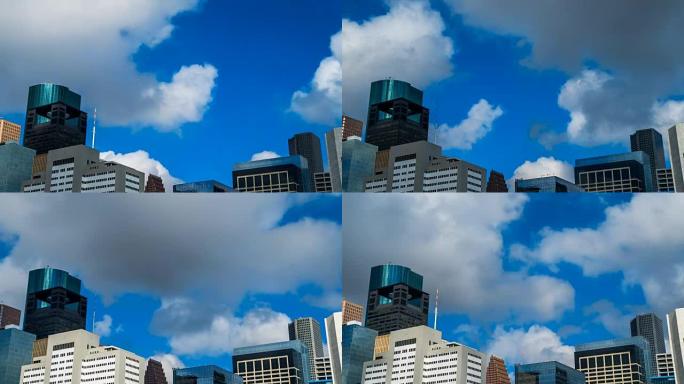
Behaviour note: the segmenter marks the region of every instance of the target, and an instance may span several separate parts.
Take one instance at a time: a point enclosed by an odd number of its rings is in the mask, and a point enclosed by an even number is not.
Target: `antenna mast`
[[[97,109],[95,107],[94,112],[93,122],[92,139],[92,144],[91,146],[94,150],[95,148],[96,130],[97,113]]]
[[[438,311],[439,293],[439,289],[437,289],[436,292],[435,306],[434,317],[434,325],[433,327],[436,331],[437,329],[437,325]]]

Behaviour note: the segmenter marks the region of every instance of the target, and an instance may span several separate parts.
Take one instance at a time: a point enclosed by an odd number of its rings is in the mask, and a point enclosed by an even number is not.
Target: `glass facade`
[[[81,96],[74,92],[70,91],[68,87],[49,83],[43,83],[29,87],[29,93],[27,107],[28,110],[56,103],[63,103],[76,109],[80,109],[81,103]]]
[[[357,140],[350,139],[342,143],[342,190],[345,192],[364,192],[366,179],[374,174],[375,164],[375,159],[377,150],[376,146]]]
[[[233,168],[233,186],[236,192],[311,192],[313,185],[307,159],[300,155],[292,155],[294,156],[281,157],[269,159],[259,160],[235,164]]]
[[[423,105],[423,92],[417,88],[413,87],[410,83],[398,80],[390,79],[386,79],[373,82],[371,86],[369,102],[369,106],[375,104],[400,98],[406,99],[414,103]]]
[[[20,383],[21,367],[32,362],[32,355],[33,343],[36,338],[33,334],[16,329],[5,329],[0,331],[0,383]]]
[[[517,364],[515,367],[515,384],[585,384],[585,377],[583,373],[556,361],[545,362],[526,364]]]
[[[234,373],[242,377],[245,384],[252,384],[272,382],[295,384],[306,384],[311,380],[306,346],[299,340],[285,341],[254,346],[235,348],[232,355]]]
[[[21,192],[23,182],[32,178],[32,168],[33,160],[36,154],[35,150],[27,148],[13,142],[0,143],[0,192]]]
[[[369,290],[374,290],[396,284],[405,284],[413,288],[421,290],[423,282],[423,277],[417,273],[413,272],[410,268],[398,265],[387,264],[385,265],[376,266],[371,269],[371,274],[369,286]]]
[[[174,369],[173,374],[173,384],[242,384],[243,382],[242,378],[220,367],[213,365],[208,365],[206,366],[201,366],[188,368]]]
[[[179,184],[173,186],[173,193],[219,193],[230,192],[231,188],[215,180],[205,180],[207,181],[202,181]]]
[[[374,354],[375,341],[378,334],[377,331],[367,328],[357,324],[348,324],[342,326],[342,384],[361,384],[363,375],[363,364],[364,362],[373,360]]]
[[[645,338],[639,336],[622,339],[616,339],[583,344],[575,346],[575,368],[584,373],[587,384],[596,384],[604,382],[609,378],[624,380],[635,383],[646,383],[648,377],[652,376],[650,360],[650,350],[648,342]],[[618,371],[620,377],[614,377]]]
[[[653,192],[654,188],[650,161],[648,155],[640,151],[575,160],[575,183],[588,192]]]
[[[77,278],[72,276],[66,271],[46,267],[46,268],[34,270],[29,272],[28,292],[29,294],[53,288],[63,288],[75,293],[80,293],[81,287],[81,281]]]
[[[549,176],[547,177],[542,177],[530,179],[521,179],[515,180],[515,192],[552,192],[556,193],[561,192],[583,192],[582,188],[564,179],[554,176]]]

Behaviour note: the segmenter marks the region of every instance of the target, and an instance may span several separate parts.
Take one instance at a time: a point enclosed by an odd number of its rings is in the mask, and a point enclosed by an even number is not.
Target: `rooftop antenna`
[[[97,113],[97,109],[95,107],[94,112],[93,122],[92,139],[92,144],[91,146],[94,150],[95,148],[96,130]]]
[[[92,324],[91,332],[95,333],[95,323],[96,311],[93,311]]]
[[[437,289],[436,292],[435,306],[434,317],[434,325],[433,327],[436,331],[437,329],[438,309],[439,293],[439,289]]]

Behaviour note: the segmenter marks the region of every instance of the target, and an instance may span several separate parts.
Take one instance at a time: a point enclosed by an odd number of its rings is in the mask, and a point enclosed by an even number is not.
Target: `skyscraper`
[[[515,364],[515,384],[585,384],[585,375],[581,372],[556,361],[543,362],[526,364]]]
[[[320,142],[320,138],[312,132],[305,132],[296,134],[288,140],[289,155],[294,156],[299,155],[306,158],[309,170],[309,178],[311,185],[309,190],[314,192],[314,187],[313,182],[314,178],[314,174],[324,172]]]
[[[662,136],[659,132],[652,128],[638,130],[630,136],[631,151],[643,151],[648,155],[651,166],[651,172],[653,181],[653,185],[656,185],[656,170],[665,168],[665,162],[663,141]]]
[[[144,192],[149,193],[161,192],[165,192],[165,190],[162,178],[156,175],[150,174],[149,173],[148,177]]]
[[[173,186],[173,193],[226,193],[231,191],[232,189],[228,186],[218,181],[214,180],[205,180],[203,181],[190,182],[181,184],[177,184]]]
[[[274,343],[254,346],[235,348],[232,357],[234,373],[242,377],[244,384],[272,383],[295,384],[304,384],[312,379],[309,376],[308,358],[306,348],[302,342],[298,340]]]
[[[36,335],[37,339],[42,339],[54,334],[81,329],[85,329],[87,309],[87,298],[81,295],[81,281],[64,271],[48,267],[30,271],[27,292],[25,311],[24,330]]]
[[[656,359],[656,354],[665,353],[665,348],[663,328],[663,323],[661,319],[653,313],[648,313],[646,314],[640,314],[630,321],[631,336],[642,336],[648,341],[650,349],[650,356],[651,372],[655,373],[657,368]]]
[[[342,326],[342,384],[361,384],[363,375],[363,366],[365,362],[373,360],[374,352],[375,340],[377,336],[377,331],[364,327],[359,322],[353,321]]]
[[[342,141],[346,141],[349,137],[353,136],[362,137],[363,122],[346,115],[343,115],[342,120]]]
[[[325,138],[330,175],[332,184],[333,192],[341,192],[342,190],[341,184],[342,174],[341,164],[342,150],[342,128],[335,128],[325,133]]]
[[[670,160],[675,189],[676,192],[684,192],[684,123],[679,123],[668,129],[669,147]]]
[[[311,192],[313,187],[311,179],[312,175],[309,169],[308,160],[304,157],[300,155],[295,155],[291,156],[258,160],[235,164],[233,168],[233,187],[235,192]]]
[[[367,301],[365,326],[378,331],[379,335],[384,335],[396,330],[422,325],[427,325],[427,319],[429,307],[429,294],[422,290],[423,276],[413,272],[410,268],[398,265],[387,264],[372,267],[369,284],[368,303]]]
[[[654,188],[650,161],[647,153],[640,151],[575,160],[575,183],[587,192],[654,192]]]
[[[344,324],[348,323],[352,321],[356,321],[360,323],[363,321],[363,306],[359,304],[354,303],[347,300],[343,300],[342,305],[342,323]]]
[[[371,144],[362,142],[359,137],[351,137],[342,144],[341,168],[342,176],[342,190],[345,192],[364,192],[366,179],[374,174],[375,161],[377,147]]]
[[[504,361],[502,358],[492,355],[491,355],[487,366],[486,373],[485,384],[511,384],[510,379],[507,372]]]
[[[684,380],[684,308],[678,308],[667,314],[667,322],[670,348],[672,356],[672,360],[674,367],[674,374],[676,383],[682,383]]]
[[[652,375],[650,363],[650,352],[647,340],[640,336],[630,338],[601,341],[578,345],[575,348],[574,359],[576,369],[585,374],[586,384],[623,383],[640,384],[646,384]]]
[[[515,179],[515,192],[521,192],[532,193],[541,192],[554,193],[577,192],[583,192],[582,188],[566,180],[556,176],[545,176],[541,177],[526,179]]]
[[[4,304],[0,304],[0,329],[3,329],[10,325],[20,326],[21,311],[20,310]]]
[[[7,142],[5,143],[0,143],[0,192],[21,192],[23,182],[31,178],[33,163],[36,152],[32,149],[24,147],[14,142]]]
[[[290,340],[300,340],[304,345],[307,352],[309,366],[310,378],[315,378],[315,361],[317,357],[323,357],[323,348],[320,325],[318,321],[310,317],[296,319],[288,325],[289,336]]]
[[[85,145],[87,125],[87,114],[81,110],[81,96],[64,86],[48,83],[31,86],[29,90],[23,146],[36,150],[38,156],[45,154],[51,150],[77,145]],[[45,171],[42,167],[34,168],[34,172]]]
[[[173,384],[242,384],[243,380],[241,377],[222,368],[214,365],[209,365],[205,366],[200,366],[174,369],[173,374]]]
[[[503,174],[494,170],[490,171],[489,179],[487,183],[486,192],[508,192],[508,188]]]
[[[340,384],[342,379],[342,312],[336,312],[325,318],[325,328],[327,344],[328,347],[333,380],[333,384]]]
[[[18,143],[20,142],[21,132],[21,125],[2,119],[0,119],[0,143],[3,143],[11,141]]]
[[[162,364],[158,361],[150,358],[147,362],[147,366],[145,372],[145,377],[144,384],[168,384],[164,371]]]
[[[428,141],[429,115],[429,110],[422,106],[423,98],[423,92],[406,82],[392,79],[374,81],[371,85],[366,133],[366,142],[377,146],[380,151],[388,149],[393,146],[423,140]]]
[[[35,339],[35,335],[29,333],[18,329],[0,329],[0,383],[20,383],[21,373],[21,369],[23,365],[31,363],[32,359],[32,350]]]

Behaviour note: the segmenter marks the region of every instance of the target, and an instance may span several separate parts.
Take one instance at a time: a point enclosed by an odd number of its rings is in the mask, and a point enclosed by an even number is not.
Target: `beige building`
[[[21,135],[21,125],[11,122],[6,120],[0,119],[0,143],[6,142],[13,141],[18,143],[20,139]]]
[[[342,323],[345,324],[351,321],[355,321],[363,323],[363,306],[343,299],[342,306]]]

